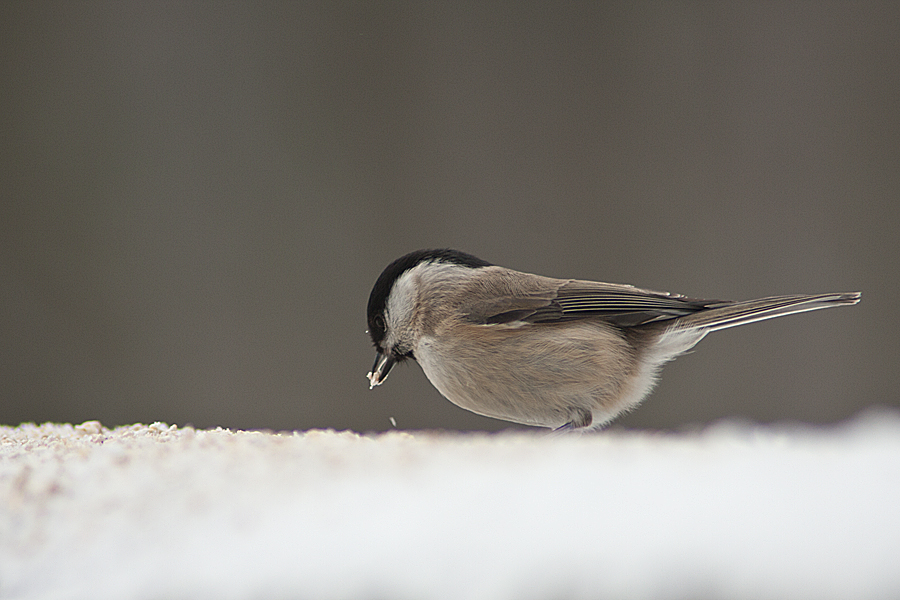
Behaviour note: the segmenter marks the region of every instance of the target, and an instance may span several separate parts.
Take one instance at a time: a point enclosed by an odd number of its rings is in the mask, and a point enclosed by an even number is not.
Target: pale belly
[[[596,321],[528,327],[528,331],[509,327],[471,326],[480,328],[476,335],[423,336],[415,352],[416,359],[433,385],[454,404],[478,414],[525,424],[549,427],[558,427],[572,420],[573,416],[586,410],[593,414],[595,422],[607,421],[621,411],[617,401],[628,392],[630,382],[636,374],[635,351],[617,330]],[[454,341],[460,339],[477,340],[465,345]]]

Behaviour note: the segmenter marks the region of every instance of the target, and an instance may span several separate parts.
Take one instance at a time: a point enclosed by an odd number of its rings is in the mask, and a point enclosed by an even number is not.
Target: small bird
[[[384,382],[395,363],[414,358],[436,389],[454,404],[478,414],[523,424],[568,430],[602,427],[623,412],[635,408],[652,389],[662,365],[692,348],[709,332],[776,317],[859,302],[860,292],[778,296],[745,301],[702,300],[620,284],[544,277],[500,267],[451,248],[414,251],[390,263],[379,276],[371,292],[367,308],[368,331],[376,349],[376,361],[368,377],[371,389]]]

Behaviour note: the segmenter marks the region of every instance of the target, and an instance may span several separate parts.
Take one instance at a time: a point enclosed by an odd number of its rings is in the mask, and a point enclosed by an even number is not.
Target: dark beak
[[[390,354],[384,354],[379,351],[376,356],[375,362],[371,371],[367,376],[370,382],[370,389],[382,384],[386,379],[390,371],[396,362],[396,359]]]

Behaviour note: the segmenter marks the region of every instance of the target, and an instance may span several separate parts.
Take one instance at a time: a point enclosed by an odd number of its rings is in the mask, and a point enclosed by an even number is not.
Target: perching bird
[[[690,349],[709,332],[790,314],[859,302],[860,292],[781,296],[745,301],[702,300],[618,284],[544,277],[503,268],[454,249],[414,251],[390,263],[378,278],[369,297],[367,315],[369,331],[378,355],[369,376],[370,388],[382,384],[395,364],[410,357],[418,362],[433,385],[452,403],[478,414],[524,424],[563,429],[599,427],[638,405],[653,387],[662,365]]]

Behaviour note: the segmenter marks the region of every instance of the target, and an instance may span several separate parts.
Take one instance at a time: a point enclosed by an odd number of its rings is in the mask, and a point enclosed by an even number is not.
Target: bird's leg
[[[592,414],[589,410],[581,408],[583,409],[574,409],[572,413],[571,418],[567,423],[553,430],[554,433],[559,434],[580,430],[591,425],[593,419]]]

